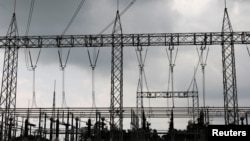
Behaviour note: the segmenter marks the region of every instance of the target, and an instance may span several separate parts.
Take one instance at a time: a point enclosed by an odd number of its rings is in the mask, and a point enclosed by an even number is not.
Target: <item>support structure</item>
[[[16,36],[15,38],[11,36],[4,36],[0,37],[0,48],[4,48],[8,45],[7,51],[10,50],[13,52],[17,47],[22,48],[59,48],[88,47],[112,47],[112,84],[111,93],[113,101],[111,115],[113,114],[112,119],[118,118],[122,115],[121,113],[117,114],[114,110],[118,110],[121,105],[122,99],[122,76],[122,47],[124,46],[128,47],[141,45],[142,46],[152,46],[152,48],[159,46],[167,46],[171,45],[180,46],[185,45],[186,48],[189,45],[202,45],[206,44],[207,46],[214,45],[222,45],[223,51],[223,76],[225,103],[225,120],[227,124],[233,122],[230,120],[235,120],[237,123],[237,95],[235,65],[233,44],[250,44],[250,32],[246,31],[240,32],[233,32],[232,30],[228,30],[231,24],[230,23],[227,12],[225,12],[224,24],[223,25],[224,32],[214,32],[192,33],[162,33],[140,34],[121,34],[122,32],[114,34],[85,35],[70,35],[48,36]],[[1,100],[1,107],[5,106],[4,102],[6,102],[5,95],[6,97],[4,87],[2,87]],[[6,59],[5,67],[12,66],[16,66]],[[15,79],[16,75],[13,76],[8,73],[5,74]],[[7,81],[6,78],[2,80],[4,85]],[[117,23],[116,25],[120,25],[118,21]],[[17,86],[14,84],[13,88]],[[116,122],[112,122],[113,124]]]
[[[129,47],[138,46],[139,41],[141,46],[151,46],[151,48],[154,46],[167,46],[172,45],[179,46],[183,46],[187,47],[193,45],[204,45],[204,40],[207,46],[214,45],[221,45],[222,43],[227,44],[250,44],[250,31],[245,31],[237,32],[209,32],[187,33],[145,33],[137,34],[109,34],[87,35],[62,35],[52,36],[54,35],[48,36],[19,36],[15,39],[19,41],[18,44],[19,48],[65,48],[88,47],[104,47],[121,46],[121,42],[117,42],[122,40],[122,45],[125,47]],[[4,48],[9,41],[14,42],[12,37],[0,36],[0,48]],[[10,47],[14,47],[12,44]]]
[[[140,45],[140,41],[138,41],[138,45],[136,49],[136,53],[139,65],[139,78],[137,88],[136,105],[137,109],[136,111],[136,115],[141,115],[141,128],[143,124],[143,119],[142,115],[144,105],[143,102],[143,98],[140,96],[144,89],[144,80],[145,82],[146,83],[146,80],[144,69],[145,59],[146,61],[147,49],[145,52],[145,56],[142,55],[143,51],[143,47],[141,46]],[[137,125],[135,125],[138,129],[140,126],[138,121],[137,123],[136,121]],[[146,89],[147,87],[147,83],[146,85]]]
[[[1,114],[2,118],[0,132],[0,140],[3,141],[7,141],[11,140],[13,134],[14,134],[12,129],[14,129],[14,127],[12,127],[14,124],[16,120],[15,109],[16,111],[16,99],[17,79],[18,58],[18,42],[17,38],[19,35],[18,36],[18,31],[15,12],[13,14],[12,19],[7,33],[6,38],[10,39],[12,39],[4,43],[5,48],[4,61],[3,69],[2,82],[1,89],[0,102]]]
[[[137,97],[146,98],[164,98],[173,98],[171,99],[178,98],[192,98],[192,110],[189,110],[189,114],[190,112],[193,116],[193,119],[199,115],[199,102],[198,91],[199,90],[195,89],[192,91],[157,91],[141,92],[137,92]]]
[[[246,31],[242,32],[234,32],[228,15],[227,8],[225,8],[222,28],[222,32],[191,33],[162,33],[140,34],[123,34],[120,19],[119,11],[117,11],[116,17],[112,34],[84,35],[70,35],[48,36],[18,36],[18,33],[15,13],[14,13],[6,36],[0,36],[0,48],[5,49],[2,83],[0,99],[1,119],[0,133],[2,134],[0,138],[2,140],[9,140],[12,135],[12,126],[15,122],[16,97],[17,77],[18,55],[18,48],[61,48],[68,47],[66,48],[79,47],[112,47],[111,82],[111,95],[110,112],[111,136],[114,140],[114,130],[122,131],[123,127],[123,114],[124,110],[123,105],[123,47],[126,46],[130,47],[133,46],[153,46],[178,46],[185,45],[186,47],[189,45],[222,45],[222,51],[223,76],[224,104],[224,116],[226,124],[239,124],[239,112],[237,94],[236,75],[234,45],[237,44],[250,44],[250,32]],[[122,140],[122,132],[120,132],[119,139]]]
[[[233,30],[232,27],[227,10],[227,8],[225,8],[223,21],[222,30],[222,53],[223,73],[223,86],[224,98],[225,118],[225,125],[232,124],[238,125],[239,123],[238,107],[237,90],[236,77],[235,58],[234,44],[234,40],[233,36],[224,36],[225,32],[227,32],[233,34]]]
[[[117,140],[122,141],[123,139],[123,46],[122,29],[119,12],[117,9],[116,17],[112,33],[112,50],[111,71],[111,93],[110,114],[110,120],[111,136],[111,140],[113,141]],[[114,132],[119,132],[119,137],[115,137],[116,133]],[[120,39],[115,37],[120,36]]]
[[[98,111],[105,119],[109,119],[110,118],[110,114],[109,110],[110,108],[109,106],[107,107],[97,107],[93,109],[92,107],[73,107],[61,108],[60,111],[69,111],[69,119],[71,119],[71,114],[73,114],[75,118],[76,117],[83,118],[81,121],[85,121],[83,119],[92,118],[96,118],[96,114],[91,114],[93,110],[98,110]],[[152,119],[165,118],[169,118],[172,109],[171,108],[161,107],[148,107],[144,106],[144,113],[149,113],[152,109],[153,113],[151,117]],[[187,111],[192,111],[193,108],[190,104],[190,107],[176,107],[173,109],[173,113],[175,118],[192,118],[192,113]],[[46,118],[48,119],[53,116],[53,109],[54,108],[50,107],[48,108],[33,108],[31,112],[30,110],[29,116],[31,119],[34,118],[39,118],[39,115],[40,111],[41,111],[46,114]],[[209,113],[209,117],[212,118],[218,118],[223,119],[224,117],[224,107],[222,106],[220,107],[206,107],[207,113]],[[123,111],[123,116],[124,120],[126,118],[130,119],[131,117],[131,108],[134,112],[136,109],[136,107],[123,107],[124,113]],[[16,108],[15,115],[21,118],[23,117],[27,117],[27,112],[28,108]],[[241,115],[245,115],[247,112],[248,116],[248,121],[249,119],[250,107],[239,107],[237,112]],[[61,112],[57,115],[61,118],[65,117],[65,113]],[[83,113],[86,115],[91,115],[87,117],[83,117]],[[199,111],[200,111],[204,108],[200,106]],[[68,124],[68,121],[66,121],[66,124]],[[70,125],[68,129],[69,131],[70,129]],[[19,126],[21,126],[20,123]]]

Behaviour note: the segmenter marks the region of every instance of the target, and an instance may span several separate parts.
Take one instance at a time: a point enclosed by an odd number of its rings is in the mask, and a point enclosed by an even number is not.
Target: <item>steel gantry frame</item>
[[[106,118],[104,119],[109,119],[110,117],[110,107],[97,107],[93,109],[92,107],[71,107],[63,108],[60,107],[56,108],[56,114],[55,118],[60,117],[58,118],[62,119],[67,117],[67,112],[69,112],[73,114],[75,119],[75,117],[79,117],[79,119],[84,119],[88,120],[90,118],[96,118],[97,114],[90,114],[94,111],[92,110],[98,111],[101,115],[101,116]],[[154,119],[163,118],[170,118],[171,116],[171,111],[173,110],[174,117],[177,118],[191,118],[193,117],[193,113],[188,111],[193,111],[193,107],[176,107],[172,109],[173,108],[163,107],[148,107],[144,106],[144,112],[147,113],[151,111],[153,112],[151,116],[151,118],[156,118]],[[53,116],[53,108],[16,108],[15,111],[15,115],[20,118],[27,118],[28,115],[30,119],[36,118],[35,119],[39,118],[40,113],[46,114],[46,118],[48,118],[48,119]],[[223,119],[225,115],[224,111],[224,107],[222,106],[220,107],[214,106],[212,107],[199,107],[199,111],[203,110],[208,113],[210,118],[212,119],[214,118],[218,118]],[[137,107],[123,107],[124,112],[123,113],[123,118],[131,118],[131,110],[136,111]],[[248,118],[249,120],[250,111],[250,107],[240,107],[238,108],[238,112],[241,116],[242,115],[248,114]],[[138,117],[141,116],[139,113]],[[28,110],[29,114],[27,115]]]
[[[250,44],[250,32],[233,32],[229,18],[226,8],[225,11],[223,22],[222,32],[189,33],[163,33],[141,34],[122,34],[120,19],[116,20],[117,25],[114,26],[113,34],[83,35],[72,35],[38,36],[18,36],[16,28],[16,21],[10,26],[12,29],[8,35],[0,37],[0,47],[9,50],[5,55],[13,55],[4,62],[4,68],[2,84],[0,108],[7,109],[11,106],[15,107],[16,93],[17,68],[18,58],[17,59],[18,52],[18,48],[61,48],[65,47],[69,48],[74,47],[112,47],[112,73],[111,100],[112,101],[117,103],[116,108],[113,102],[110,108],[110,113],[113,118],[119,118],[118,122],[120,130],[122,127],[122,120],[121,120],[123,109],[122,111],[123,96],[122,92],[123,86],[122,71],[123,57],[122,48],[126,46],[144,46],[167,46],[196,45],[222,45],[223,80],[224,92],[225,124],[238,124],[238,120],[239,118],[237,113],[238,103],[237,97],[236,74],[235,67],[234,44]],[[8,87],[8,92],[4,90],[4,86]],[[118,113],[113,111],[118,110],[118,109],[122,110]],[[8,98],[12,103],[6,103]],[[8,78],[4,79],[5,73]],[[11,119],[9,118],[4,120],[7,121]],[[117,97],[116,93],[121,95]],[[119,88],[119,90],[113,88]]]
[[[86,47],[110,47],[120,45],[120,42],[112,42],[121,39],[124,47],[129,47],[138,46],[138,42],[142,46],[167,46],[172,45],[179,46],[202,45],[206,44],[207,46],[212,45],[233,44],[250,44],[250,31],[235,32],[211,32],[189,33],[155,33],[133,34],[118,34],[114,36],[114,34],[108,34],[86,35],[62,35],[40,36],[18,36],[14,39],[10,37],[6,36],[0,36],[0,48],[6,48],[6,43],[10,42],[17,41],[17,46],[20,48],[63,48]]]
[[[109,47],[118,46],[122,43],[123,47],[129,47],[138,46],[138,42],[142,46],[170,46],[168,45],[182,46],[186,45],[186,47],[190,45],[212,45],[235,44],[250,44],[250,31],[244,31],[240,32],[211,32],[189,33],[158,33],[136,34],[109,34],[87,35],[62,35],[40,36],[18,36],[14,38],[7,36],[0,36],[0,48],[5,48],[9,42],[16,42],[16,45],[9,45],[10,49],[15,47],[18,46],[18,48],[63,48],[86,47]],[[223,77],[227,77],[232,76],[228,74],[228,76],[223,75]],[[12,62],[9,62],[10,66]],[[120,42],[113,42],[118,41]]]
[[[163,98],[192,98],[192,110],[188,111],[193,114],[193,121],[195,121],[195,117],[196,119],[199,115],[199,100],[198,91],[196,90],[192,91],[155,91],[141,92],[137,92],[137,97],[144,98],[156,99]],[[173,109],[175,108],[171,108],[167,107],[169,109]]]
[[[173,45],[177,46],[202,45],[206,44],[207,45],[237,44],[250,44],[250,31],[244,31],[242,32],[211,32],[189,33],[158,33],[136,34],[116,34],[118,35],[110,34],[86,35],[62,35],[40,36],[17,36],[14,38],[7,36],[0,36],[0,48],[5,48],[7,43],[17,41],[15,45],[9,45],[10,49],[15,47],[18,46],[18,48],[63,48],[86,47],[110,47],[119,45],[122,43],[124,47],[128,47],[137,46],[139,41],[141,46],[166,46]],[[122,41],[120,42],[113,42],[118,40]]]

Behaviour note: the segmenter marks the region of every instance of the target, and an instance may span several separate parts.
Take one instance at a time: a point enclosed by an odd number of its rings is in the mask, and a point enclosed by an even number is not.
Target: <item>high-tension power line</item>
[[[31,0],[30,11],[29,12],[28,21],[25,34],[27,36],[29,32],[30,28],[31,21],[33,13],[34,6],[35,2],[35,0]]]
[[[29,48],[26,48],[25,51],[25,57],[26,67],[28,70],[33,72],[33,90],[32,101],[31,108],[35,108],[37,107],[36,96],[36,92],[35,88],[36,90],[35,81],[35,73],[37,66],[38,61],[40,56],[41,51],[41,47],[39,50],[37,54],[37,57],[35,58],[32,57],[32,54]],[[31,0],[30,9],[28,19],[25,35],[26,36],[28,36],[29,32],[32,19],[33,12],[34,10],[35,0]]]
[[[59,49],[58,51],[59,59],[60,67],[62,71],[62,107],[67,107],[66,101],[65,86],[65,71],[69,56],[70,52],[70,48],[69,47],[66,57],[65,62],[63,62],[63,53],[62,49]],[[84,3],[87,0],[81,0],[81,1],[75,11],[69,22],[64,30],[63,29],[62,35],[66,34],[66,33],[72,24],[82,7]]]
[[[81,1],[78,6],[72,17],[66,27],[62,33],[63,36],[68,30],[75,19],[83,5],[86,0],[81,0]]]
[[[206,47],[206,45],[201,45],[200,50],[200,54],[198,48],[197,49],[196,47],[199,58],[199,60],[202,70],[202,86],[203,84],[202,88],[203,90],[202,89],[203,93],[203,107],[205,108],[206,105],[205,100],[205,91],[206,93],[205,84],[205,69],[206,65],[209,52],[209,47]]]
[[[65,60],[64,61],[63,53],[62,49],[60,49],[58,50],[59,62],[60,68],[62,72],[62,105],[60,106],[65,107],[67,107],[66,99],[65,88],[65,68],[66,68],[70,53],[70,49],[68,49],[68,52],[67,52]]]
[[[18,36],[18,33],[15,14],[14,12],[7,35],[3,37],[0,37],[0,48],[5,48],[5,53],[3,75],[0,102],[1,100],[0,106],[3,110],[2,116],[1,133],[3,133],[5,140],[10,139],[12,130],[10,130],[15,122],[16,110],[15,104],[16,96],[18,53],[18,48],[57,48],[61,49],[64,47],[70,48],[75,47],[93,47],[97,48],[104,47],[112,47],[111,72],[111,103],[109,108],[105,110],[106,116],[109,115],[110,119],[111,139],[115,140],[116,136],[114,131],[119,131],[119,137],[122,141],[123,133],[123,124],[124,112],[128,112],[123,106],[123,47],[140,46],[164,46],[199,45],[221,45],[222,49],[223,76],[224,104],[223,112],[226,124],[239,124],[239,112],[237,95],[236,76],[234,49],[234,44],[250,44],[250,32],[233,32],[227,9],[225,8],[223,21],[222,32],[190,33],[163,33],[141,34],[123,34],[122,29],[119,11],[119,7],[118,6],[112,34],[84,35],[73,35],[67,36],[63,35],[53,36]],[[172,96],[176,96],[173,91],[171,92],[164,92],[162,96],[156,91],[155,96],[170,98]],[[187,93],[186,91],[180,94],[178,93],[177,97],[187,97]],[[197,86],[194,78],[193,89],[197,95]],[[152,97],[152,92],[147,92],[146,97]],[[52,115],[55,113],[55,106],[53,106]],[[173,66],[175,61],[170,61]],[[72,114],[72,120],[74,119],[73,112]],[[62,58],[60,54],[59,52],[59,58]],[[58,111],[58,120],[60,115]],[[98,56],[96,52],[94,56]],[[175,60],[171,56],[171,60]],[[74,131],[73,126],[72,127],[72,131]]]
[[[88,46],[87,51],[89,60],[91,68],[92,68],[92,107],[94,108],[96,107],[95,94],[95,70],[97,62],[99,56],[100,48],[96,49],[98,48],[93,48],[92,52]]]
[[[120,16],[121,18],[123,14],[124,15],[131,7],[136,1],[137,0],[131,0],[133,1],[129,3],[128,6],[123,9],[120,14]],[[102,34],[114,24],[115,20],[115,19],[112,21],[102,30],[101,31],[99,34]],[[119,7],[119,6],[117,6],[117,10]],[[116,4],[118,5],[118,3]]]
[[[174,45],[169,45],[169,48],[167,49],[166,50],[167,55],[169,63],[169,72],[168,87],[168,91],[170,87],[172,92],[174,91],[174,77],[173,72],[174,74],[174,68],[175,66],[178,53],[178,47],[175,52],[175,57],[173,53],[174,53]],[[172,97],[172,108],[174,108],[175,107],[174,102],[174,97]],[[171,88],[170,86],[171,83]],[[169,54],[168,52],[169,50]]]

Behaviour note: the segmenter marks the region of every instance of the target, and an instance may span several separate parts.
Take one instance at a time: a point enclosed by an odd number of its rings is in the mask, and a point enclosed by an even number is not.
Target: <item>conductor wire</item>
[[[79,12],[83,5],[86,0],[81,0],[81,1],[73,15],[66,27],[62,33],[63,36],[68,30],[71,25]]]
[[[33,71],[33,96],[32,101],[31,108],[37,108],[36,100],[35,89],[35,69],[36,71],[38,61],[40,56],[41,51],[41,47],[39,50],[37,56],[35,60],[35,62],[33,62],[32,55],[30,49],[27,49],[26,47],[25,52],[25,58],[26,66],[27,70],[32,71]],[[29,14],[26,30],[25,35],[28,36],[31,23],[33,12],[34,7],[35,3],[35,0],[32,0],[30,6]],[[27,45],[28,47],[28,43],[27,41]],[[15,3],[16,5],[16,0]]]
[[[70,49],[68,49],[68,50],[65,62],[63,62],[63,53],[61,47],[58,51],[59,60],[60,66],[62,73],[62,106],[61,104],[62,108],[67,107],[66,99],[65,88],[65,71],[69,57],[70,53]]]
[[[91,53],[91,52],[89,48],[90,47],[87,47],[87,51],[90,64],[92,71],[92,108],[96,108],[95,97],[95,70],[98,58],[99,56],[100,48],[100,46],[97,50],[95,46],[92,52],[92,56]]]
[[[136,1],[137,0],[132,0],[126,8],[124,8],[120,14],[120,17],[125,14],[128,10]],[[104,33],[104,32],[114,24],[115,20],[115,18],[112,22],[111,20],[111,23],[110,23],[102,30],[101,31],[99,34],[99,35]],[[117,8],[118,10],[118,7]]]
[[[176,61],[178,53],[178,48],[176,49],[175,56],[173,56],[174,45],[173,47],[173,45],[169,45],[169,48],[167,49],[166,50],[167,55],[169,63],[169,77],[170,75],[168,82],[168,91],[170,87],[170,82],[171,84],[171,90],[173,94],[174,91],[174,75],[173,77],[174,68]],[[174,102],[174,98],[172,95],[172,106],[174,109],[175,105]],[[167,102],[167,107],[168,105],[168,100]],[[169,54],[168,52],[169,50]]]

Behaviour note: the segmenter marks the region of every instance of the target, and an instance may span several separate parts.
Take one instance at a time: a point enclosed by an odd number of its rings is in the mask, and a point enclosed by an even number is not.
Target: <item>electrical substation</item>
[[[235,47],[238,45],[246,45],[250,44],[250,32],[246,31],[234,31],[226,5],[224,8],[224,13],[221,31],[215,32],[170,33],[138,33],[124,34],[121,17],[137,0],[132,0],[126,8],[120,12],[119,7],[119,0],[117,2],[117,8],[114,19],[101,33],[89,35],[67,35],[66,33],[85,1],[81,1],[68,25],[61,35],[55,35],[33,36],[28,34],[32,19],[32,13],[35,8],[35,0],[31,0],[28,22],[25,35],[19,36],[16,7],[18,7],[17,1],[15,1],[14,11],[6,35],[0,36],[0,48],[4,51],[3,66],[0,101],[1,114],[0,119],[0,141],[26,141],[30,140],[49,141],[55,140],[74,141],[189,141],[208,141],[208,126],[211,125],[210,119],[217,118],[222,120],[224,125],[248,125],[248,121],[250,113],[250,107],[240,107],[238,101],[236,70]],[[65,71],[71,51],[77,48],[86,48],[92,73],[92,93],[90,94],[92,98],[92,104],[88,107],[72,107],[67,104],[68,100],[65,91]],[[44,107],[37,106],[35,79],[36,81],[36,70],[41,51],[50,48],[57,48],[60,67],[62,75],[62,102],[60,106],[56,105],[56,81],[54,82],[53,103]],[[224,106],[219,107],[212,105],[206,106],[206,100],[205,85],[205,70],[210,46],[220,46],[222,61],[222,69],[221,73],[223,80],[223,93],[219,94],[225,99],[220,99]],[[160,90],[151,91],[148,87],[145,71],[145,64],[148,48],[156,48],[159,47],[166,47],[166,50],[169,68],[168,89],[165,91]],[[184,88],[180,91],[174,88],[174,71],[179,46],[196,46],[199,58],[192,81],[188,89]],[[111,64],[110,93],[105,95],[110,97],[110,102],[108,107],[98,107],[95,99],[96,85],[96,69],[100,49],[111,48]],[[126,47],[135,49],[138,65],[138,81],[137,90],[134,94],[134,98],[136,102],[134,107],[124,107],[124,97],[126,96],[124,84],[124,50]],[[18,71],[18,56],[20,48],[25,50],[25,60],[30,71],[33,71],[33,80],[32,99],[31,104],[27,107],[17,107],[16,104],[17,97],[22,97],[17,93]],[[157,107],[151,106],[145,106],[146,99],[166,99],[168,106]],[[163,125],[168,128],[163,131],[151,128],[154,123],[150,119],[164,119]],[[175,119],[180,119],[182,118],[190,119],[186,125],[186,129],[180,130],[175,127]],[[202,82],[203,89],[199,91],[195,73],[201,67],[203,77]],[[188,106],[180,107],[175,104],[179,99],[185,99],[189,101]],[[130,129],[124,129],[124,118],[130,121]],[[103,34],[107,28],[112,28],[112,33],[108,34]],[[31,49],[39,49],[36,57],[31,51]],[[68,53],[63,55],[63,51]]]

